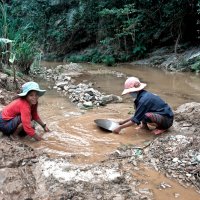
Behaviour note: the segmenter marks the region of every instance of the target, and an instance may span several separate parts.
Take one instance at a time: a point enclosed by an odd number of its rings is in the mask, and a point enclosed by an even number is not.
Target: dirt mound
[[[199,124],[200,116],[200,103],[193,102],[184,104],[177,108],[175,112],[175,118],[174,129],[170,135],[164,135],[154,140],[154,141],[146,152],[146,160],[153,165],[155,169],[162,171],[166,174],[167,177],[172,177],[178,179],[181,184],[187,187],[192,185],[196,187],[199,192],[200,190],[200,151],[199,153],[200,145],[200,137],[199,133],[200,123]]]
[[[179,106],[175,112],[175,121],[174,126],[176,129],[176,131],[178,131],[182,134],[190,134],[199,133],[200,125],[200,103],[192,102],[191,103],[187,103],[180,106]]]

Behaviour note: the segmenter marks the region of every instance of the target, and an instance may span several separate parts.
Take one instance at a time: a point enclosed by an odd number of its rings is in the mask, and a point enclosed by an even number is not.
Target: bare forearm
[[[120,133],[121,130],[127,127],[134,125],[135,123],[130,120],[127,119],[127,122],[119,125],[119,126],[112,131],[115,133]]]
[[[49,132],[50,130],[49,129],[44,122],[40,119],[36,120],[35,121],[42,126],[45,132]]]
[[[127,122],[121,125],[120,126],[121,130],[122,129],[133,125],[136,124],[129,119]]]
[[[131,116],[130,118],[128,118],[124,120],[119,122],[120,125],[122,125],[130,121],[131,120]]]
[[[43,127],[44,127],[45,123],[40,119],[36,120],[35,121]]]

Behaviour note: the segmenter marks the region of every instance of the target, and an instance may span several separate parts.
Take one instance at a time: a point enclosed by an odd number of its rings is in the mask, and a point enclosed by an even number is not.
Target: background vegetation
[[[146,53],[161,46],[174,45],[174,50],[176,54],[178,50],[178,44],[183,43],[187,43],[193,45],[199,45],[199,28],[200,30],[199,8],[200,0],[102,0],[40,0],[1,0],[0,37],[12,40],[12,51],[15,55],[15,61],[21,68],[23,72],[28,72],[30,65],[38,54],[48,55],[50,59],[58,58],[76,62],[84,62],[88,61],[96,63],[101,62],[112,65],[116,62],[123,62],[144,57]]]

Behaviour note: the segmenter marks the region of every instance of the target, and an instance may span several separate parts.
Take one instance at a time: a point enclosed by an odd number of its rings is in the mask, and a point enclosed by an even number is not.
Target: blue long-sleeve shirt
[[[145,90],[141,90],[138,94],[137,97],[134,102],[135,106],[135,113],[133,117],[132,116],[131,121],[137,124],[141,124],[139,123],[144,119],[145,113],[151,112],[154,113],[159,114],[164,116],[173,117],[174,115],[171,108],[170,107],[167,103],[163,101],[160,97]]]

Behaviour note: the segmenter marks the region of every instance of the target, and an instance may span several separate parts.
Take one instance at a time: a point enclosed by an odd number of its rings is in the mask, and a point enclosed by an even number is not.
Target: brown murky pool
[[[61,155],[62,156],[73,157],[73,161],[79,163],[91,163],[100,161],[106,158],[106,155],[116,150],[117,147],[124,144],[136,144],[141,146],[155,137],[148,132],[134,129],[137,127],[130,127],[124,130],[121,135],[105,132],[97,127],[93,120],[100,118],[110,119],[116,121],[129,117],[133,110],[133,105],[131,99],[127,96],[123,97],[124,102],[119,104],[109,104],[105,107],[97,108],[88,111],[80,110],[65,97],[60,97],[55,90],[48,89],[48,83],[40,80],[40,84],[47,89],[46,95],[41,97],[39,111],[41,116],[51,130],[51,132],[44,135],[45,140],[37,143],[30,143],[31,146],[46,152],[51,156],[57,157]],[[94,82],[94,88],[107,94],[121,95],[123,88],[123,84],[127,76],[136,76],[148,84],[147,89],[148,90],[159,95],[167,102],[171,105],[173,109],[184,103],[195,101],[196,102],[200,102],[200,75],[197,75],[189,73],[179,73],[165,72],[160,70],[144,67],[135,66],[130,64],[123,64],[110,68],[103,67],[105,66],[84,64],[83,66],[87,68],[87,73],[81,75],[77,81],[87,80],[86,82]],[[48,66],[56,66],[62,63],[45,63],[44,61],[43,65]],[[177,188],[183,193],[185,189],[177,184]],[[179,199],[187,200],[187,198],[180,197]],[[116,76],[116,74],[122,74],[122,76]],[[170,196],[168,199],[175,199]],[[163,197],[162,199],[167,199]]]
[[[116,148],[122,144],[140,144],[150,140],[155,137],[147,132],[143,132],[135,129],[135,127],[131,127],[124,130],[124,133],[119,135],[111,133],[104,132],[95,125],[94,120],[100,118],[109,119],[116,121],[127,118],[134,110],[132,100],[128,95],[123,96],[123,103],[117,104],[109,104],[105,107],[98,108],[88,111],[80,110],[65,97],[59,96],[56,90],[48,89],[49,83],[39,80],[41,86],[47,89],[46,93],[40,100],[40,108],[41,117],[46,121],[51,132],[44,135],[46,140],[38,143],[31,144],[36,148],[41,149],[51,155],[57,156],[62,155],[72,155],[82,162],[94,162],[105,158],[106,154],[116,150]],[[200,102],[200,75],[196,75],[191,73],[175,73],[167,72],[152,68],[135,66],[130,64],[122,64],[116,67],[108,68],[100,65],[82,64],[87,69],[84,74],[77,78],[77,82],[84,81],[94,83],[94,88],[107,94],[114,94],[120,96],[123,89],[124,82],[128,76],[136,76],[148,84],[147,89],[148,90],[159,95],[175,109],[178,106],[184,103],[195,101],[196,102]],[[44,62],[43,65],[49,67],[56,66],[62,63],[49,63]]]

